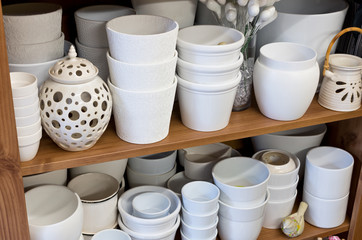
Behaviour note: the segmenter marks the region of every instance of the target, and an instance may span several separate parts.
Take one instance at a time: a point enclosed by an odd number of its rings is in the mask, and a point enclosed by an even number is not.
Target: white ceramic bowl
[[[198,0],[183,0],[179,1],[179,0],[175,1],[165,0],[132,0],[132,5],[135,9],[138,14],[153,15],[157,15],[167,17],[176,21],[180,26],[180,28],[183,28],[194,25],[194,21],[197,4]],[[182,11],[179,10],[182,9]]]
[[[203,238],[203,240],[216,240],[218,233],[217,228],[213,236],[209,238],[205,239],[207,238]],[[193,240],[185,236],[183,232],[181,231],[180,230],[181,239],[184,240]]]
[[[252,221],[246,221],[244,222],[240,221],[236,221],[230,220],[222,216],[219,216],[219,221],[218,226],[219,236],[223,239],[228,239],[233,240],[240,239],[237,237],[242,236],[246,239],[251,240],[257,240],[258,237],[262,228],[263,221],[263,217],[260,218]]]
[[[21,107],[14,107],[15,118],[16,117],[24,117],[29,116],[35,113],[39,110],[39,100],[37,97],[34,102],[29,105]]]
[[[322,228],[333,228],[338,226],[342,224],[345,220],[348,202],[349,197],[349,193],[341,198],[335,199],[322,199],[315,196],[310,193],[304,189],[303,192],[303,201],[307,203],[308,207],[305,216],[305,220],[309,223],[315,226]]]
[[[77,35],[79,42],[87,46],[92,47],[108,47],[108,44],[106,32],[106,23],[112,19],[120,16],[127,15],[135,14],[135,10],[124,6],[116,5],[94,5],[85,7],[79,9],[74,12],[75,24],[76,22]]]
[[[271,174],[270,178],[268,182],[268,187],[284,187],[293,184],[296,180],[301,167],[301,165],[300,161],[295,155],[283,150],[276,150],[285,154],[291,158],[294,162],[296,166],[296,168],[292,171],[286,173],[278,174]],[[277,149],[266,149],[255,153],[252,157],[252,158],[260,160],[262,154],[269,151],[274,151]]]
[[[167,182],[167,188],[171,190],[177,194],[180,198],[181,200],[181,190],[184,185],[195,180],[190,179],[185,176],[184,171],[181,171],[172,176]]]
[[[268,190],[267,193],[265,200],[260,204],[253,207],[234,207],[221,201],[219,201],[220,208],[219,209],[219,217],[227,218],[227,219],[238,222],[251,222],[264,217],[265,209],[268,202],[270,198],[270,193]]]
[[[177,163],[173,165],[175,166],[169,171],[165,173],[161,174],[145,174],[137,172],[133,170],[128,166],[126,169],[128,183],[131,188],[144,185],[150,185],[166,187],[167,182],[172,176],[176,174]]]
[[[179,52],[179,58],[188,62],[201,65],[220,65],[224,64],[228,65],[237,61],[240,55],[240,51],[245,39],[244,35],[238,30],[222,26],[214,25],[195,25],[180,30],[178,35],[177,44],[177,48]],[[227,43],[221,45],[219,43]]]
[[[131,237],[125,232],[118,229],[107,229],[100,231],[93,235],[92,240],[106,240],[104,239],[111,240],[131,240]]]
[[[220,161],[214,166],[212,173],[215,184],[220,188],[220,200],[223,202],[236,207],[251,207],[256,206],[264,202],[267,194],[267,184],[271,174],[265,164],[255,159],[244,157],[232,157]]]
[[[56,39],[46,42],[27,44],[13,44],[9,43],[7,44],[8,62],[18,64],[27,64],[40,63],[49,61],[63,57],[64,51],[64,35],[62,32],[61,36]]]
[[[67,169],[60,169],[62,170],[57,170],[43,173],[25,176],[23,178],[23,183],[25,191],[27,191],[31,189],[32,188],[37,187],[43,185],[61,185],[65,186],[67,182]]]
[[[44,185],[31,189],[25,193],[25,198],[27,209],[27,214],[28,218],[30,235],[31,239],[44,240],[52,239],[53,240],[78,240],[81,233],[83,221],[83,208],[80,200],[77,194],[76,194],[66,187],[55,185]]]
[[[155,192],[146,192],[138,195],[133,199],[132,203],[133,211],[133,215],[140,218],[151,219],[163,217],[168,215],[169,214],[169,210],[171,206],[171,202],[167,196],[161,193]]]
[[[126,159],[122,159],[106,162],[95,164],[91,164],[78,167],[72,168],[69,169],[69,175],[70,179],[72,179],[77,176],[86,173],[95,172],[104,173],[112,176],[118,180],[118,182],[121,182],[124,175],[128,160],[128,158],[124,158]]]
[[[73,178],[67,185],[70,189],[78,194],[82,202],[84,214],[82,233],[90,234],[94,234],[102,230],[113,227],[117,221],[117,205],[119,186],[120,188],[119,182],[112,176],[102,173],[86,173]]]
[[[295,191],[295,193],[292,198],[286,199],[282,201],[276,201],[274,202],[270,201],[266,204],[265,213],[263,224],[264,229],[265,228],[272,229],[279,229],[281,226],[282,221],[285,217],[290,215],[292,211],[295,201],[297,195],[297,191]]]
[[[213,237],[217,231],[217,225],[219,220],[217,216],[216,219],[212,225],[211,226],[203,227],[198,227],[187,225],[181,218],[181,230],[179,231],[182,231],[183,235],[190,239],[208,239]]]
[[[270,197],[269,201],[274,202],[282,201],[293,197],[297,188],[297,187],[299,180],[299,176],[297,176],[297,178],[295,182],[289,185],[281,187],[273,187],[268,185],[268,189],[270,193]]]
[[[38,140],[31,144],[24,146],[19,146],[19,149],[20,161],[23,162],[31,160],[35,157],[38,151],[40,143],[40,140]]]
[[[274,151],[265,151],[261,156],[261,160],[265,163],[269,170],[271,174],[280,174],[287,173],[293,171],[296,167],[296,165],[293,159],[286,154],[277,150],[272,150]]]
[[[177,56],[178,56],[177,51],[175,51],[173,57],[165,61],[161,62],[157,62],[146,64],[133,64],[126,62],[119,61],[111,57],[107,51],[107,59],[109,68],[110,76],[112,82],[115,86],[125,90],[136,91],[151,91],[161,89],[167,86],[172,85],[175,75]]]
[[[179,218],[179,213],[181,209],[181,201],[175,193],[168,189],[163,187],[155,186],[142,186],[133,188],[126,191],[119,199],[118,204],[118,208],[120,215],[120,217],[118,221],[122,229],[124,230],[132,236],[134,235],[123,229],[122,225],[127,227],[131,231],[142,235],[150,236],[157,235],[169,236],[171,233],[163,235],[164,231],[168,231],[174,227],[177,221],[179,225],[179,220],[176,219]],[[171,206],[169,211],[169,215],[160,218],[154,219],[144,219],[133,216],[132,200],[138,195],[145,192],[156,192],[165,194],[169,198],[171,202]],[[155,237],[154,239],[159,239]],[[120,221],[122,224],[121,226]]]
[[[239,73],[238,77],[222,85],[203,85],[189,82],[177,76],[178,82],[178,86],[177,90],[182,122],[188,128],[198,131],[216,131],[224,128],[228,125],[237,88],[238,85],[241,79],[241,75]]]
[[[41,118],[39,118],[37,122],[31,125],[29,125],[22,127],[16,127],[17,131],[17,135],[18,137],[22,137],[35,134],[40,128],[42,128],[41,122]]]
[[[223,83],[231,80],[236,78],[240,70],[240,67],[243,61],[243,56],[240,52],[239,59],[233,62],[229,63],[214,65],[206,65],[196,64],[185,61],[178,57],[177,63],[177,67],[176,67],[178,75],[185,80],[195,83],[208,85],[217,84]]]
[[[18,4],[7,5],[3,6],[3,14],[6,42],[9,44],[31,44],[51,41],[59,38],[61,34],[62,12],[62,8],[59,4],[49,3],[22,3]]]
[[[266,149],[277,149],[286,151],[297,156],[301,163],[300,170],[300,175],[304,175],[305,157],[307,152],[312,148],[320,145],[325,134],[327,130],[326,124],[320,124],[318,125],[310,126],[289,130],[276,132],[257,136],[251,138],[252,144],[255,151],[258,151]]]
[[[198,214],[194,214],[190,212],[188,212],[183,206],[182,209],[182,221],[187,225],[192,226],[198,228],[208,228],[212,226],[217,220],[218,213],[219,209],[219,204],[216,209],[212,212],[202,215]]]
[[[20,108],[29,106],[33,104],[37,101],[39,102],[38,91],[35,91],[30,94],[31,95],[26,95],[22,97],[16,97],[18,98],[13,97],[13,106],[16,108]]]
[[[112,94],[113,102],[113,114],[115,121],[117,135],[123,140],[132,143],[141,144],[145,144],[157,142],[165,138],[168,134],[176,90],[177,82],[176,77],[172,85],[156,91],[126,91],[116,87],[108,80],[108,85]]]
[[[118,222],[121,229],[131,236],[132,240],[174,240],[178,227],[179,229],[180,223],[180,215],[177,215],[176,221],[174,222],[173,226],[172,226],[168,228],[162,228],[162,230],[158,231],[157,232],[152,234],[150,233],[145,233],[141,231],[137,232],[130,229],[123,223],[120,216],[118,218]]]
[[[10,77],[12,92],[12,96],[16,98],[22,97],[33,94],[36,91],[38,91],[37,82],[37,77],[34,75],[30,73],[22,72],[10,72]]]
[[[42,129],[41,127],[38,131],[31,135],[29,135],[22,137],[18,137],[18,146],[21,147],[27,146],[35,143],[39,141],[42,137]]]
[[[158,175],[166,173],[173,169],[175,165],[177,155],[177,151],[175,150],[176,151],[171,151],[153,154],[147,155],[131,158],[129,158],[128,165],[128,167],[132,169],[133,171],[144,174],[153,175]]]
[[[40,117],[40,109],[39,109],[31,115],[23,117],[15,117],[16,127],[24,127],[35,124],[39,121]]]
[[[176,47],[176,43],[179,26],[177,22],[168,18],[158,16],[144,15],[130,15],[116,18],[107,22],[106,27],[110,53],[112,57],[120,61],[131,63],[150,63],[163,62],[173,57]]]
[[[193,181],[183,186],[181,191],[183,207],[192,214],[199,215],[205,215],[214,212],[218,207],[218,202],[220,194],[218,187],[211,183],[204,181]]]
[[[323,199],[337,199],[342,198],[348,194],[350,188],[354,161],[354,157],[348,152],[340,148],[328,146],[321,146],[312,149],[307,153],[306,160],[304,183],[303,189],[307,191],[314,196]]]

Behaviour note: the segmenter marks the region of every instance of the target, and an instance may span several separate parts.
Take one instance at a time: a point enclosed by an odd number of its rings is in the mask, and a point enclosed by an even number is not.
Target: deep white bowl
[[[182,219],[185,224],[199,228],[207,228],[212,226],[217,220],[216,220],[218,215],[219,209],[219,205],[217,205],[217,208],[212,212],[202,215],[198,214],[194,214],[188,211],[183,207],[182,208]]]
[[[42,128],[41,122],[41,118],[39,118],[37,122],[33,124],[22,127],[16,127],[17,131],[17,136],[19,137],[23,137],[28,135],[32,135],[36,133],[40,128]]]
[[[175,193],[168,189],[163,187],[155,186],[142,186],[138,187],[132,188],[123,193],[119,199],[118,204],[118,209],[120,213],[120,217],[118,221],[119,223],[121,218],[122,225],[126,226],[130,231],[144,235],[148,236],[159,235],[167,236],[172,233],[163,235],[166,229],[168,230],[174,227],[176,222],[180,221],[176,219],[179,217],[179,213],[181,209],[181,201]],[[160,218],[154,219],[144,219],[133,216],[132,200],[138,195],[145,192],[157,192],[165,194],[169,198],[171,202],[171,206],[169,211],[169,215]],[[121,227],[121,228],[131,235],[134,235],[125,230]],[[150,239],[160,239],[155,237]]]
[[[168,215],[171,204],[169,198],[165,195],[161,193],[155,192],[146,192],[138,195],[133,199],[132,203],[133,211],[133,215],[140,218],[151,219],[153,219],[163,217]]]
[[[240,70],[240,67],[243,61],[243,55],[239,52],[239,59],[233,62],[214,65],[206,65],[196,64],[185,61],[178,57],[177,64],[177,74],[182,78],[188,81],[195,83],[209,85],[217,84],[221,84],[229,81],[236,78]]]
[[[230,220],[222,216],[219,216],[219,221],[218,226],[219,236],[223,239],[239,239],[234,237],[237,236],[243,236],[243,238],[250,240],[257,240],[258,237],[262,228],[263,221],[263,217],[260,218],[252,221],[246,221],[244,222],[240,221],[236,221]]]
[[[179,58],[191,63],[203,65],[211,65],[230,64],[235,62],[239,59],[240,51],[245,39],[244,35],[240,31],[227,27],[215,25],[195,25],[180,30],[178,35],[177,44],[177,48],[179,52]],[[227,44],[219,45],[221,43],[225,43]]]
[[[127,15],[135,14],[135,10],[124,6],[116,5],[94,5],[85,7],[79,9],[74,12],[74,17],[77,31],[77,35],[79,42],[87,46],[92,47],[108,47],[108,44],[106,32],[106,23],[112,19],[120,16]]]
[[[33,103],[39,101],[38,92],[39,91],[33,91],[31,94],[23,96],[24,97],[16,97],[18,98],[13,97],[13,105],[15,108],[19,108],[26,107],[30,105],[35,104]]]
[[[36,100],[29,105],[21,107],[14,107],[15,118],[16,117],[24,117],[29,116],[37,112],[40,106],[39,105],[39,99],[37,98]]]
[[[16,127],[24,127],[35,124],[41,119],[40,114],[40,109],[37,110],[37,111],[32,114],[28,116],[22,117],[15,117]]]
[[[106,25],[107,36],[109,45],[110,55],[117,60],[130,63],[152,63],[163,62],[173,57],[176,47],[176,43],[179,26],[177,22],[168,18],[158,16],[146,15],[129,15],[116,18],[109,21]]]
[[[267,194],[267,184],[271,174],[265,164],[255,159],[244,157],[232,157],[220,161],[213,167],[212,173],[215,184],[220,188],[220,200],[223,202],[236,207],[254,207],[264,202]]]
[[[289,185],[281,187],[273,187],[268,185],[268,189],[270,193],[270,197],[269,201],[274,202],[282,201],[286,199],[289,199],[293,197],[297,188],[297,187],[299,180],[299,176],[297,176],[297,178],[295,182]]]
[[[171,151],[153,154],[147,155],[131,158],[129,158],[128,165],[128,167],[132,169],[133,171],[144,174],[153,175],[158,175],[163,174],[168,172],[174,168],[177,155],[177,151],[175,150],[176,151]]]
[[[37,82],[37,77],[34,75],[30,73],[22,72],[10,72],[10,77],[12,92],[12,96],[16,98],[25,96],[30,95],[36,91],[38,91]]]
[[[25,193],[25,197],[29,226],[30,235],[31,239],[44,240],[52,239],[53,240],[78,240],[81,233],[83,221],[83,209],[79,196],[65,186],[51,185],[44,185],[31,189]]]
[[[201,227],[191,226],[187,224],[181,218],[181,230],[184,236],[191,239],[208,239],[213,237],[217,231],[217,225],[219,220],[217,216],[216,219],[212,225],[211,226]]]

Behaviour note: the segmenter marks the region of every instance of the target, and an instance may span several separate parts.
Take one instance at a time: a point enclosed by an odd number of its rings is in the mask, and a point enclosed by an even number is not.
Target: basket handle
[[[331,49],[333,46],[333,45],[337,40],[340,36],[347,32],[354,31],[358,31],[356,32],[362,33],[362,29],[357,27],[348,27],[350,28],[346,28],[341,31],[336,35],[335,36],[330,43],[327,49],[323,71],[323,76],[325,76],[325,71],[329,69],[329,57]]]

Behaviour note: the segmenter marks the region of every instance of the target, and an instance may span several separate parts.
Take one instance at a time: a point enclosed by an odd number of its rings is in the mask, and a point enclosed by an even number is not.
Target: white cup
[[[304,183],[304,189],[314,196],[324,199],[335,199],[342,198],[349,193],[354,162],[354,159],[352,155],[346,151],[335,147],[325,146],[317,147],[311,150],[307,153]]]
[[[138,195],[132,200],[133,214],[134,216],[147,219],[151,219],[163,217],[167,215],[168,215],[171,204],[169,198],[165,195],[161,193],[155,192],[145,192],[147,193],[142,193]]]

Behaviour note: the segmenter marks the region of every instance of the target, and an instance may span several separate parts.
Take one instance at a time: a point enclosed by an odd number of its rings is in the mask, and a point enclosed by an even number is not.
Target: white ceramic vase
[[[254,79],[254,88],[256,100],[259,108],[263,115],[272,119],[285,121],[294,120],[302,117],[307,110],[313,98],[318,85],[319,75],[319,67],[316,61],[316,52],[312,49],[306,46],[299,44],[284,42],[278,42],[265,45],[260,49],[260,55],[255,64],[253,77]]]

